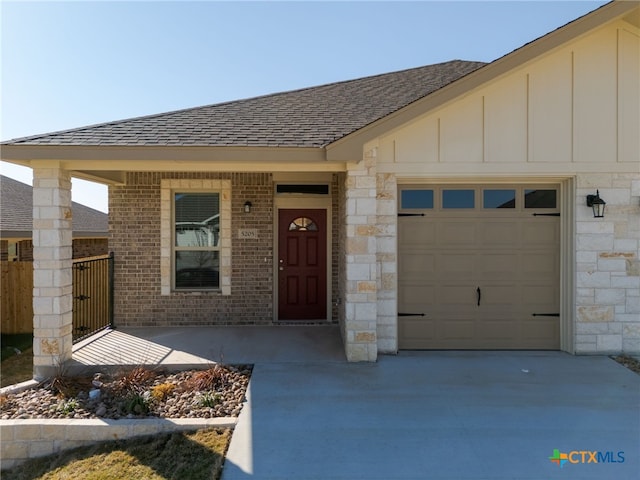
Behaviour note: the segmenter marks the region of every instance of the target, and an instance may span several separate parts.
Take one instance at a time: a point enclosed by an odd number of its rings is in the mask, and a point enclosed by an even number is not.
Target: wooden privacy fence
[[[2,334],[32,333],[33,329],[33,306],[32,302],[33,288],[33,262],[14,262],[0,261],[1,276],[0,280],[1,328]]]
[[[113,324],[113,255],[73,260],[73,342],[77,341]],[[33,333],[33,262],[2,262],[1,293],[2,315],[1,324],[2,333]]]

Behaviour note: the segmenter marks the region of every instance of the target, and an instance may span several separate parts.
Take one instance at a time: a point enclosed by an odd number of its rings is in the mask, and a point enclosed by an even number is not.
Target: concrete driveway
[[[640,468],[640,377],[606,357],[574,356],[559,352],[410,352],[380,358],[378,364],[314,363],[260,363],[255,366],[248,399],[232,439],[222,480],[257,479],[386,479],[637,479]]]

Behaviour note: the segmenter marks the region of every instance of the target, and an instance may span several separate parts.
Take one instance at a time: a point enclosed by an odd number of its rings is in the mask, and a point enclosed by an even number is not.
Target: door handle
[[[481,291],[480,287],[477,287],[476,294],[477,292],[477,306],[480,306],[481,302]]]

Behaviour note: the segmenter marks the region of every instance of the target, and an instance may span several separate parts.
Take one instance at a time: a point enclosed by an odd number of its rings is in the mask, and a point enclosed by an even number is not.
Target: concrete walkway
[[[558,352],[407,352],[395,357],[383,356],[377,364],[318,363],[260,363],[255,366],[248,398],[231,441],[222,480],[269,479],[382,479],[386,480],[405,479],[637,479],[640,468],[640,377],[606,357],[573,356]],[[566,462],[562,467],[550,460],[555,449],[577,463]],[[601,458],[600,463],[581,463],[588,460]],[[592,456],[575,452],[599,452]]]

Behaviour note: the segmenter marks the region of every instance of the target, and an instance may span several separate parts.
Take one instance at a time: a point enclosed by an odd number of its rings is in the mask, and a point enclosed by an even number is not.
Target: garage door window
[[[495,184],[485,186],[449,185],[443,186],[421,185],[400,185],[398,194],[399,200],[399,210],[409,215],[464,215],[473,211],[477,214],[502,217],[525,211],[542,210],[544,214],[549,214],[553,211],[557,212],[559,204],[559,190],[551,186],[531,184],[519,186]],[[415,212],[422,209],[424,212]]]
[[[430,189],[421,189],[419,190],[403,190],[401,193],[401,209],[430,209],[434,208],[434,192]]]
[[[525,208],[536,208],[534,209],[544,208],[555,209],[557,206],[557,191],[554,189],[525,189]]]
[[[516,191],[513,189],[487,189],[483,191],[483,209],[509,208],[515,208],[516,196]]]
[[[460,190],[446,189],[442,191],[442,207],[445,209],[470,209],[475,208],[475,191],[471,189]]]

